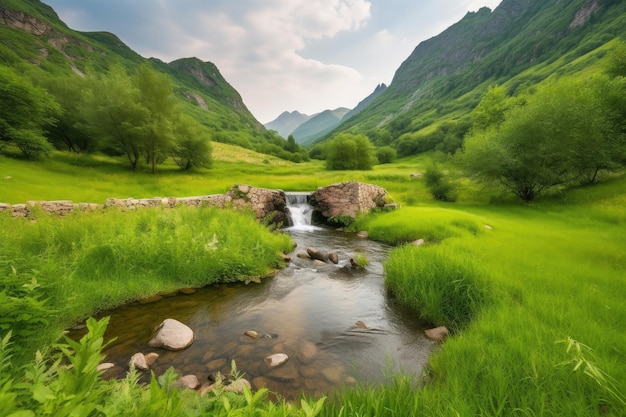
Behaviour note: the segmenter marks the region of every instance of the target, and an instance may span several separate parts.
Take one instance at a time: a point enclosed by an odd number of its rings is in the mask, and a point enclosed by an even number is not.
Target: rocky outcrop
[[[385,189],[375,185],[356,182],[344,182],[318,188],[313,197],[314,202],[321,213],[326,219],[333,218],[340,218],[346,216],[354,219],[359,213],[367,213],[375,209],[384,207],[387,193]]]

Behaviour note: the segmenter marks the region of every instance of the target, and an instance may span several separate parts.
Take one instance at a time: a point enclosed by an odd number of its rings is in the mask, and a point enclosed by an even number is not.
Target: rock
[[[299,380],[301,376],[295,362],[291,362],[282,366],[272,369],[268,374],[270,378],[283,382]]]
[[[281,259],[287,263],[291,262],[291,258],[287,255],[283,253],[280,254]]]
[[[318,188],[314,194],[312,200],[316,202],[317,207],[325,218],[335,217],[337,218],[345,216],[355,218],[358,213],[368,213],[373,210],[384,206],[387,193],[383,188],[375,185],[356,182],[344,182]]]
[[[252,330],[249,330],[243,333],[247,336],[254,339],[258,339],[259,337],[259,336],[257,332]]]
[[[224,386],[224,391],[229,392],[233,392],[238,394],[242,394],[244,391],[244,387],[246,387],[250,390],[252,388],[250,382],[245,379],[241,378],[234,381],[230,384],[225,387]]]
[[[149,367],[146,361],[146,359],[143,353],[135,353],[131,358],[129,362],[129,366],[140,370],[144,370],[144,371],[149,369]]]
[[[160,295],[157,294],[150,297],[145,298],[137,300],[142,305],[154,303],[159,301],[163,300],[164,297]]]
[[[307,340],[300,348],[297,354],[297,357],[302,363],[307,364],[311,363],[319,354],[319,350],[317,346],[313,343]]]
[[[97,371],[105,371],[114,367],[115,367],[115,364],[111,363],[100,363],[97,367]]]
[[[313,262],[315,266],[326,266],[327,264],[326,262],[319,260],[314,260]]]
[[[159,354],[155,353],[156,352],[152,352],[145,355],[145,359],[148,366],[152,366],[156,361],[159,358]]]
[[[334,253],[330,253],[328,256],[328,259],[334,264],[338,264],[339,260],[338,254]]]
[[[369,235],[367,231],[361,231],[357,233],[356,236],[360,238],[368,238]]]
[[[412,173],[411,175],[410,173],[410,178],[420,178],[424,175],[421,173]]]
[[[449,334],[448,330],[445,326],[442,326],[431,329],[429,329],[425,330],[425,333],[428,338],[435,341],[439,342],[443,342],[448,335]]]
[[[317,250],[313,248],[307,248],[306,250],[308,254],[311,259],[318,260],[323,262],[327,262],[329,260],[329,256],[326,252],[322,252]]]
[[[307,254],[309,253],[299,252],[297,255],[298,258],[303,259],[310,259],[310,256]]]
[[[421,246],[425,244],[425,243],[424,239],[419,239],[412,242],[412,245],[419,246]]]
[[[323,369],[322,370],[321,372],[328,381],[329,382],[336,384],[340,383],[343,379],[343,371],[344,371],[343,367],[338,366],[340,367],[331,367]]]
[[[206,365],[207,370],[212,371],[217,371],[221,370],[226,366],[227,362],[227,360],[223,358],[220,358],[209,361]]]
[[[155,330],[156,334],[149,343],[149,346],[154,347],[161,347],[170,350],[181,350],[186,348],[194,342],[194,333],[189,327],[178,321],[173,319],[165,319]]]
[[[265,363],[271,367],[276,367],[282,365],[287,362],[289,358],[287,354],[281,353],[276,353],[265,358]]]
[[[276,225],[282,226],[287,224],[288,219],[286,204],[286,196],[284,191],[260,188],[241,184],[243,185],[234,185],[225,196],[225,200],[230,202],[233,208],[251,209],[256,215],[257,220],[267,220]]]
[[[360,321],[355,322],[355,326],[354,327],[358,329],[368,329],[368,327],[363,321],[359,320]]]
[[[204,396],[207,393],[213,390],[218,385],[214,383],[209,383],[211,384],[203,384],[199,390],[198,393],[200,396]]]
[[[196,293],[197,291],[197,289],[193,288],[181,288],[177,291],[184,295],[191,295]]]
[[[200,383],[198,379],[195,375],[186,375],[179,378],[176,383],[177,388],[186,388],[192,390],[196,390],[200,385]]]
[[[353,385],[357,383],[356,379],[353,377],[349,376],[345,378],[345,383],[351,385]]]

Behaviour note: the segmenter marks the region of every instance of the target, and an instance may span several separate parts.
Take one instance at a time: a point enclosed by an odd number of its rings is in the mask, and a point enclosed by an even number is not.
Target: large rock
[[[186,348],[193,343],[194,337],[193,331],[186,325],[174,319],[165,319],[155,330],[155,335],[149,343],[150,347],[161,347],[170,350],[181,350]]]
[[[384,207],[387,193],[385,189],[375,185],[356,182],[344,182],[318,188],[314,194],[313,199],[318,209],[325,218],[337,218],[345,216],[355,218],[358,213],[367,213],[375,209]]]
[[[233,208],[249,208],[255,213],[258,220],[263,220],[270,223],[280,225],[287,225],[287,220],[286,197],[284,191],[271,189],[259,188],[241,184],[242,185],[235,185],[230,189],[226,195],[226,201],[231,204]]]

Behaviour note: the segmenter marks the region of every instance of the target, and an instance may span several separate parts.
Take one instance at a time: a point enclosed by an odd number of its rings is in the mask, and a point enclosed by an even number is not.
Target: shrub
[[[391,147],[387,146],[383,146],[385,147],[378,148],[376,151],[376,156],[378,160],[379,164],[384,164],[391,163],[397,158],[397,154],[396,150]]]
[[[456,190],[453,184],[446,178],[441,170],[437,166],[433,165],[426,170],[424,174],[425,183],[431,194],[434,198],[441,201],[452,202],[456,201]]]

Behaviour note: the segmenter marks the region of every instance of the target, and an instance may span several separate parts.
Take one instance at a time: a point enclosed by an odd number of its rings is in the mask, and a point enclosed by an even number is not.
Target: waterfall
[[[285,193],[286,196],[287,208],[291,220],[289,229],[294,230],[318,230],[319,228],[311,224],[311,222],[313,211],[313,207],[308,203],[312,193],[300,193],[292,192],[290,193]]]

